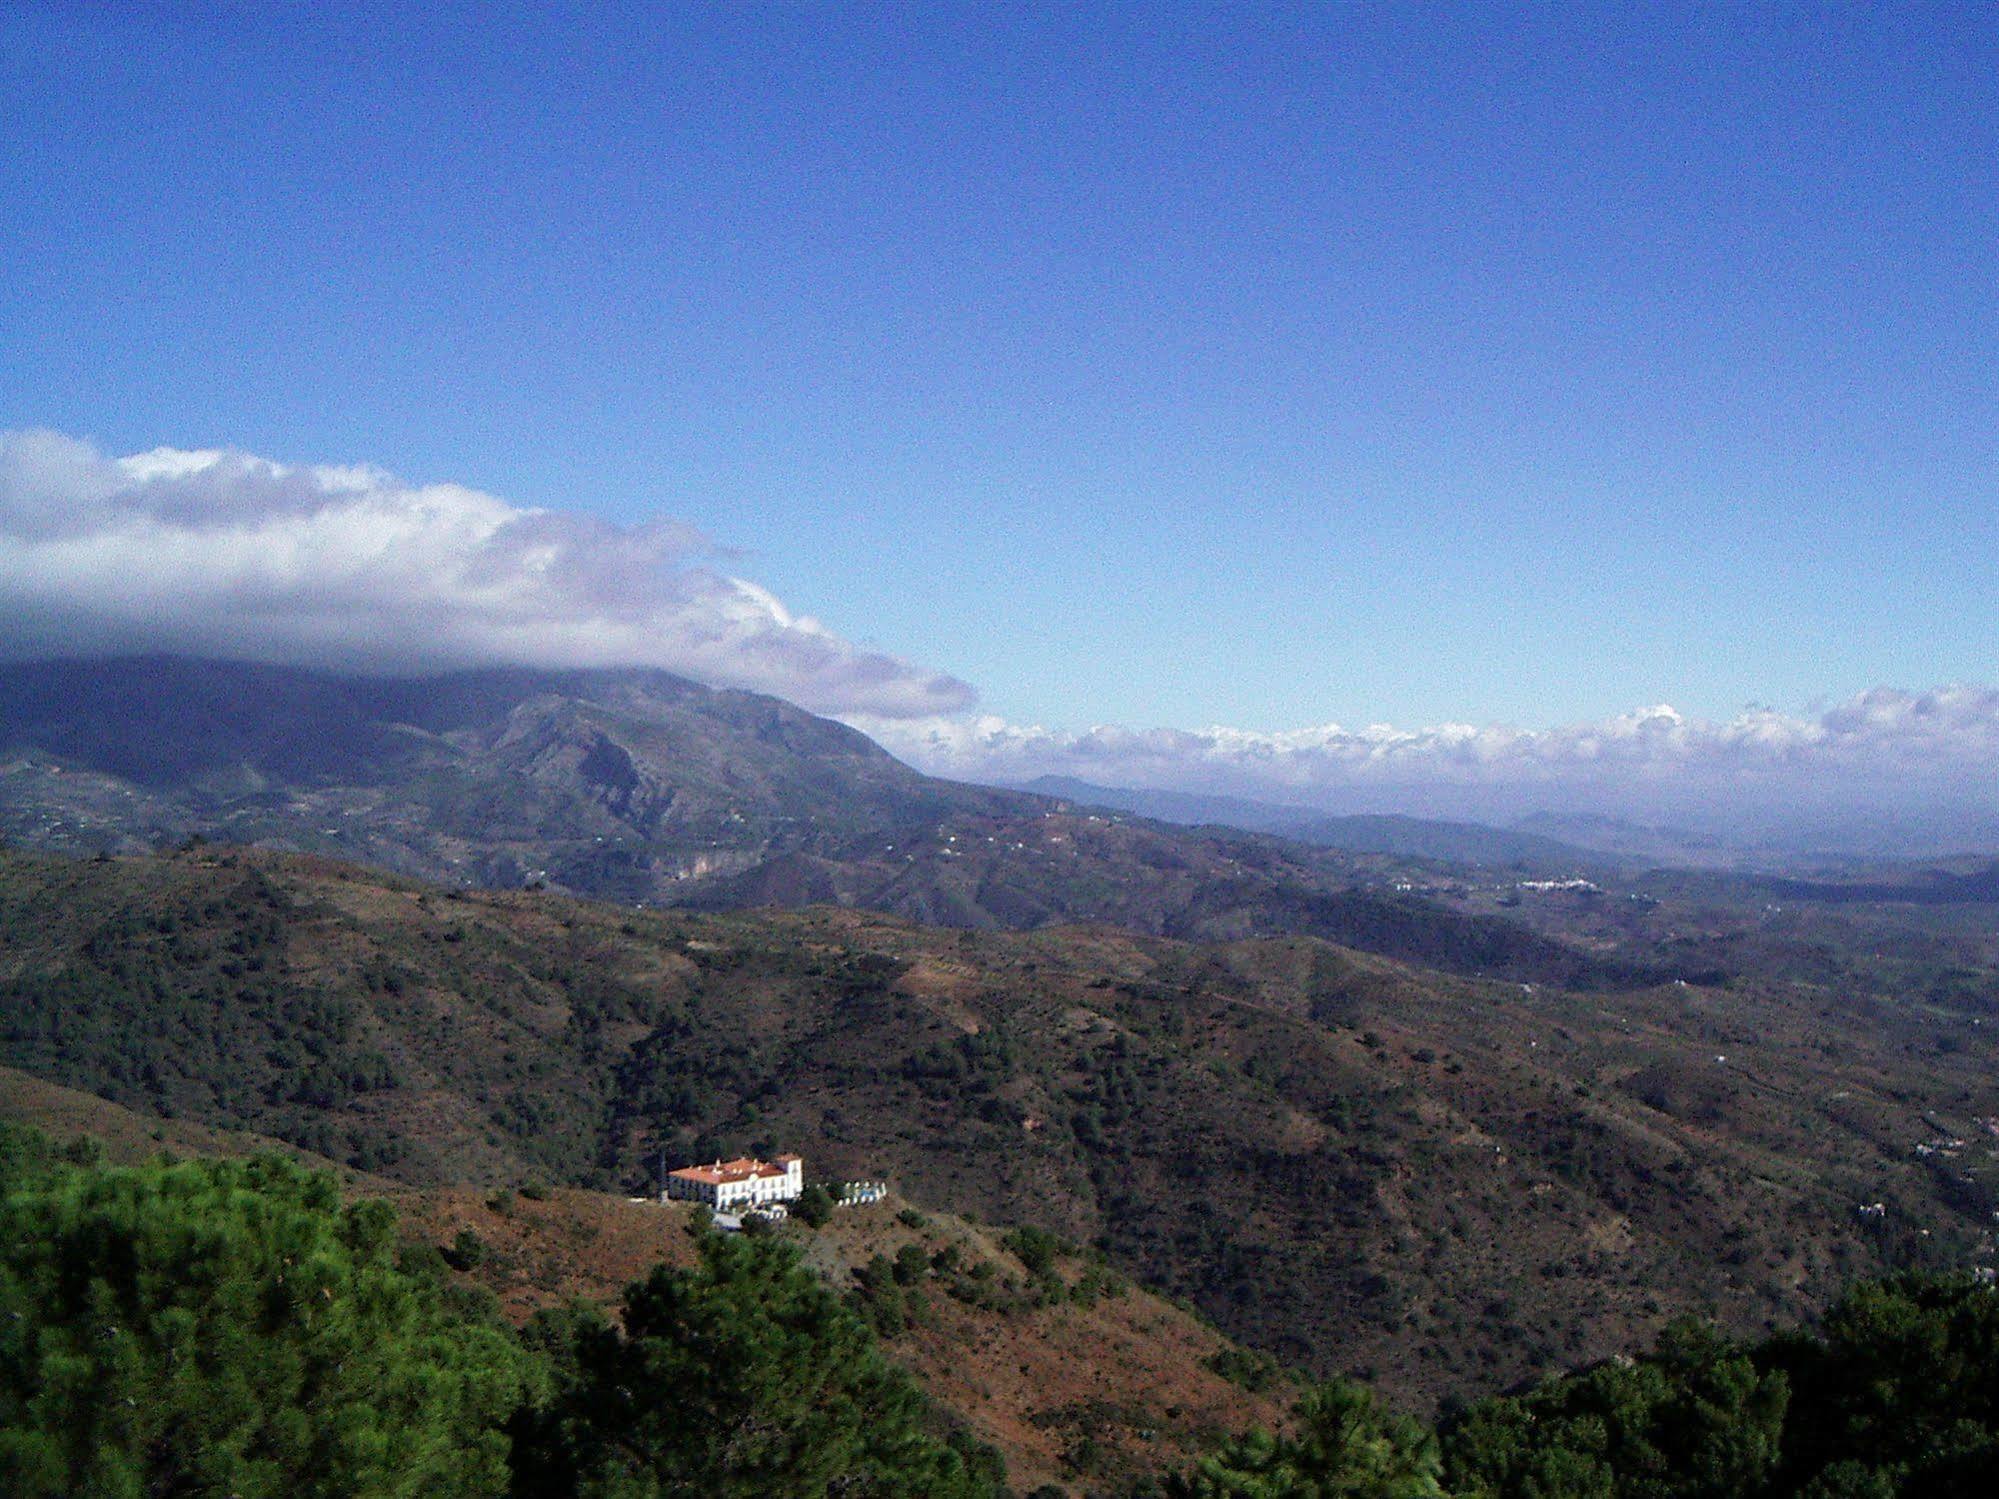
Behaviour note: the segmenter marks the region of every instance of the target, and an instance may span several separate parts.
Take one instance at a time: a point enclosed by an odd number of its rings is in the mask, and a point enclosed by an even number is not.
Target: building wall
[[[667,1199],[700,1201],[717,1210],[795,1199],[803,1193],[802,1160],[794,1159],[787,1162],[783,1176],[757,1176],[734,1182],[708,1183],[670,1175],[666,1178],[664,1195]]]

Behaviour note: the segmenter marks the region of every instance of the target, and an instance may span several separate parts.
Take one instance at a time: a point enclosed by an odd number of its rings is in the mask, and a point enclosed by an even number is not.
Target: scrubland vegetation
[[[108,1167],[58,1155],[40,1135],[9,1128],[0,1140],[0,1489],[14,1496],[225,1494],[257,1496],[662,1494],[975,1496],[997,1492],[997,1459],[948,1435],[906,1377],[883,1357],[866,1323],[801,1267],[790,1245],[706,1234],[693,1269],[660,1268],[628,1290],[613,1322],[594,1307],[541,1315],[517,1335],[487,1297],[447,1271],[442,1255],[400,1244],[393,1210],[381,1201],[343,1202],[336,1180],[275,1157]]]
[[[398,1234],[395,1211],[381,1200],[344,1200],[336,1179],[277,1157],[104,1166],[89,1151],[11,1126],[0,1132],[0,1485],[11,1495],[714,1495],[997,1496],[1007,1491],[1001,1459],[951,1424],[884,1354],[871,1323],[882,1283],[907,1288],[956,1268],[944,1256],[898,1254],[844,1299],[805,1269],[795,1241],[702,1232],[691,1266],[660,1266],[628,1288],[614,1314],[583,1303],[541,1313],[517,1331],[445,1257]],[[1184,1470],[1122,1490],[1199,1499],[1627,1499],[1845,1499],[1984,1495],[1999,1461],[1999,1296],[1973,1276],[1904,1276],[1854,1287],[1816,1328],[1740,1343],[1694,1321],[1672,1325],[1650,1351],[1447,1412],[1435,1427],[1395,1412],[1361,1384],[1341,1379],[1307,1388],[1282,1430],[1242,1432]],[[1011,1242],[1036,1285],[1062,1286],[1055,1263],[1075,1250],[1024,1231]]]
[[[855,912],[646,913],[534,893],[449,892],[344,866],[237,848],[100,861],[0,852],[0,1061],[156,1117],[255,1133],[414,1186],[547,1184],[623,1192],[646,1184],[659,1161],[799,1148],[830,1177],[890,1177],[919,1202],[1053,1233],[1103,1255],[1115,1274],[1188,1301],[1235,1339],[1315,1374],[1358,1373],[1417,1409],[1644,1345],[1676,1314],[1710,1315],[1741,1336],[1822,1311],[1847,1283],[1892,1272],[1981,1264],[1999,1188],[1989,1151],[1997,1029],[1983,1025],[1994,957],[1956,932],[1908,931],[1876,961],[1868,927],[1839,950],[1851,968],[1952,959],[1978,991],[1967,1000],[1885,995],[1877,981],[1771,977],[1763,959],[1718,986],[1664,984],[1603,995],[1444,974],[1300,937],[1186,944],[1090,926],[1024,934],[949,932]],[[1807,929],[1814,949],[1838,934],[1827,918]]]

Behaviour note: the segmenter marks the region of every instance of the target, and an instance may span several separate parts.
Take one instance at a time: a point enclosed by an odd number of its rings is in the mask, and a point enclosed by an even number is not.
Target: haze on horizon
[[[656,666],[843,716],[926,770],[987,781],[1040,775],[1499,821],[1551,809],[1743,831],[1908,823],[1930,849],[1999,843],[1999,401],[1994,398],[1999,44],[1974,6],[1757,14],[1278,8],[1247,15],[1108,5],[1082,13],[613,9],[559,18],[132,9],[25,4],[0,19],[7,311],[0,349],[0,654],[167,650],[380,672],[495,663]]]

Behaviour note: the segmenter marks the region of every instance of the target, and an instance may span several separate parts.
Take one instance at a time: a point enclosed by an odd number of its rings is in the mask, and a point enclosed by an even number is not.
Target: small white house
[[[662,1198],[701,1201],[717,1212],[746,1210],[798,1198],[803,1192],[802,1158],[796,1155],[779,1155],[769,1162],[748,1158],[683,1167],[667,1174]]]

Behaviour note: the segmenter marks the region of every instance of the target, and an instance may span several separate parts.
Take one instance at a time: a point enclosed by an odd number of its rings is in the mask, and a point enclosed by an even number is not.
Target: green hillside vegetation
[[[1025,1490],[1087,1471],[1092,1485],[1114,1492],[1185,1467],[1229,1430],[1279,1421],[1295,1390],[1273,1361],[1232,1344],[1185,1308],[1166,1303],[1104,1267],[1101,1255],[1040,1232],[973,1224],[934,1208],[918,1211],[893,1196],[877,1204],[834,1211],[816,1228],[799,1215],[776,1231],[797,1247],[811,1273],[846,1298],[880,1335],[882,1348],[962,1431],[1000,1453],[1016,1486]],[[440,1251],[465,1284],[485,1290],[512,1326],[577,1303],[611,1306],[662,1262],[685,1270],[698,1264],[694,1207],[522,1181],[518,1190],[405,1186],[341,1169],[347,1195],[385,1198],[395,1205],[402,1244]],[[137,1114],[106,1101],[0,1067],[0,1118],[31,1122],[91,1157],[129,1165],[149,1164],[165,1149],[186,1155],[236,1157],[280,1149],[269,1139]],[[1005,1246],[1046,1246],[1031,1268]]]
[[[204,1493],[263,1496],[498,1495],[983,1496],[998,1493],[997,1459],[978,1448],[932,1434],[936,1418],[902,1373],[884,1359],[865,1323],[800,1266],[790,1245],[707,1235],[691,1269],[659,1269],[627,1292],[616,1327],[591,1309],[541,1318],[519,1337],[496,1316],[491,1300],[446,1275],[440,1257],[397,1253],[394,1211],[379,1200],[342,1204],[336,1180],[273,1157],[106,1167],[57,1156],[41,1136],[7,1127],[0,1140],[0,1486],[19,1498]]]
[[[1738,875],[1656,871],[1599,887],[1532,890],[1516,879],[1453,881],[1437,898],[1465,914],[1501,914],[1570,948],[1616,953],[1660,967],[1780,981],[1846,998],[1871,997],[1929,1017],[1939,1044],[1950,1045],[1949,1031],[1999,1015],[1999,904],[1992,899],[1924,900],[1925,876],[1950,877],[1949,869],[1934,866],[1908,872],[1905,886],[1872,885],[1873,900],[1775,899],[1770,881]]]
[[[417,1183],[643,1185],[660,1158],[796,1148],[827,1176],[890,1176],[921,1202],[1048,1231],[1104,1254],[1118,1273],[1188,1299],[1232,1335],[1316,1374],[1367,1373],[1399,1399],[1496,1388],[1650,1339],[1676,1314],[1710,1314],[1737,1335],[1822,1311],[1845,1283],[1894,1270],[1970,1264],[1990,1245],[1996,1178],[1981,1119],[1997,1115],[1992,1032],[1953,1010],[1746,974],[1721,987],[1667,985],[1610,996],[1444,975],[1302,938],[1183,944],[1090,926],[1020,934],[939,931],[854,912],[639,913],[536,893],[445,892],[320,861],[196,847],[172,856],[95,861],[0,853],[0,1062],[150,1114],[274,1137],[346,1165]]]
[[[867,1320],[805,1269],[796,1240],[700,1233],[691,1265],[657,1267],[625,1292],[615,1320],[584,1303],[538,1315],[519,1334],[497,1317],[493,1301],[431,1251],[400,1248],[394,1210],[380,1200],[343,1201],[335,1178],[276,1157],[102,1166],[91,1151],[8,1125],[0,1136],[0,1483],[18,1496],[166,1494],[533,1496],[995,1496],[1007,1491],[998,1456],[954,1431],[884,1355]],[[1242,1432],[1167,1480],[1111,1489],[1079,1475],[1076,1492],[1212,1499],[1968,1499],[1988,1493],[1999,1450],[1999,1295],[1973,1276],[1904,1276],[1854,1287],[1819,1327],[1740,1343],[1694,1321],[1670,1326],[1654,1349],[1452,1411],[1436,1429],[1392,1410],[1363,1385],[1342,1378],[1308,1389],[1282,1430]],[[1064,1251],[1030,1235],[1018,1241],[1045,1276]]]
[[[1388,1410],[1364,1387],[1343,1381],[1321,1386],[1301,1400],[1289,1431],[1247,1433],[1166,1486],[1174,1499],[1761,1499],[1968,1499],[1990,1494],[1999,1454],[1999,1299],[1988,1282],[1971,1276],[1905,1276],[1858,1286],[1839,1301],[1818,1332],[1787,1331],[1753,1343],[1736,1343],[1697,1321],[1673,1324],[1650,1353],[1549,1380],[1529,1391],[1460,1408],[1435,1431]]]

